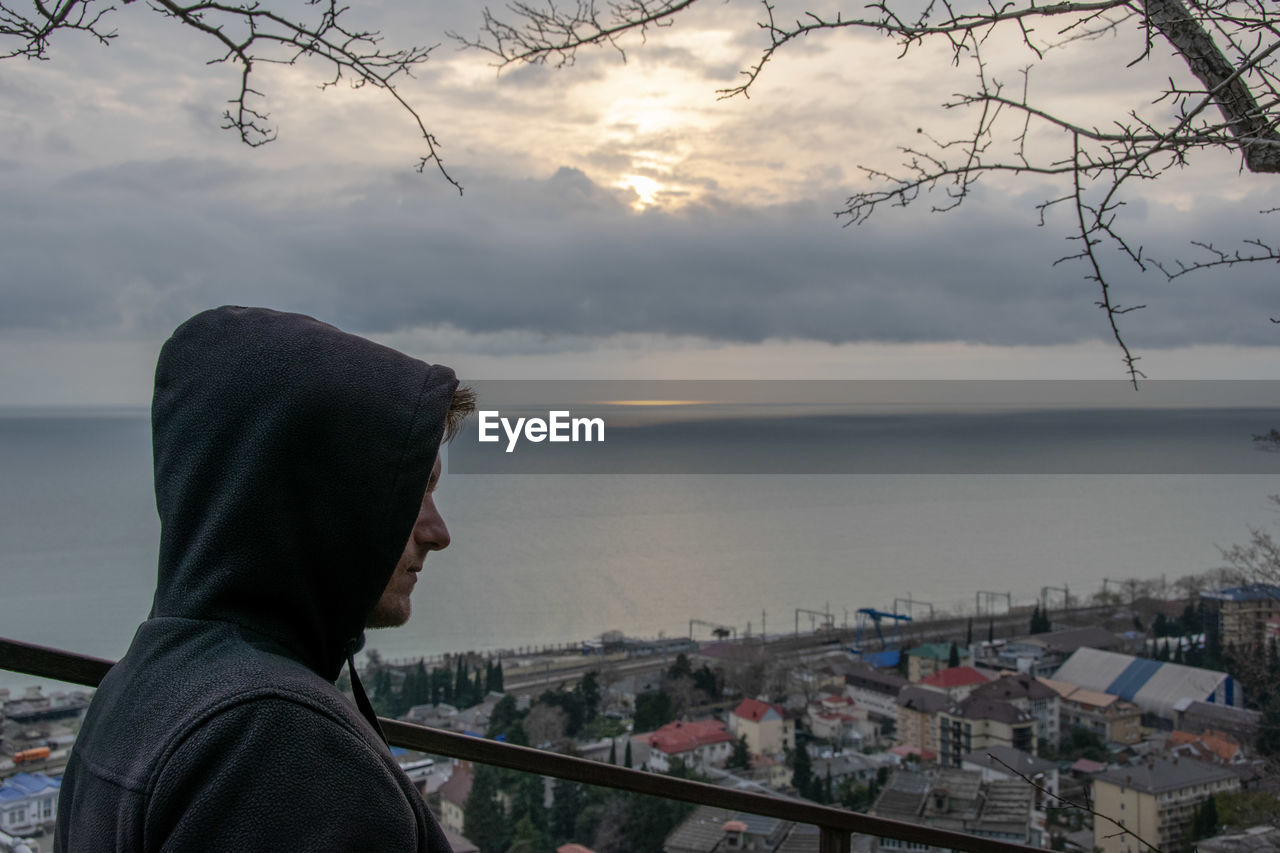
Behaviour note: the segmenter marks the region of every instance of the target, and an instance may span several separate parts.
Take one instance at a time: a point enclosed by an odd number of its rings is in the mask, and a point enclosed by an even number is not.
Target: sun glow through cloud
[[[633,209],[640,210],[658,204],[658,195],[662,188],[659,182],[650,177],[639,175],[624,175],[618,183],[619,187],[631,189],[638,198],[632,204]]]

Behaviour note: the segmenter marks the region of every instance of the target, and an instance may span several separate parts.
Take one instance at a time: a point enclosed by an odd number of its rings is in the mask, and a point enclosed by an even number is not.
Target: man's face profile
[[[446,525],[434,503],[434,491],[441,475],[441,462],[438,454],[421,502],[418,515],[403,551],[382,595],[367,620],[367,628],[395,627],[405,624],[411,616],[411,595],[428,552],[446,548],[450,543],[450,535]]]

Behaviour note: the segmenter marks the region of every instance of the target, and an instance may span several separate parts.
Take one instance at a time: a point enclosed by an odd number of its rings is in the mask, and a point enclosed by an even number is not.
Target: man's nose
[[[420,546],[425,550],[442,550],[450,545],[451,539],[449,531],[443,518],[433,505],[430,509],[424,508],[420,513],[414,528],[414,534]]]

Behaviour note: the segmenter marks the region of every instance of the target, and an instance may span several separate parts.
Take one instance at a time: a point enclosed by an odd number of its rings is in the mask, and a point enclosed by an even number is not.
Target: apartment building
[[[1268,622],[1280,617],[1280,586],[1260,583],[1202,592],[1201,598],[1215,602],[1217,607],[1221,640],[1224,646],[1230,644],[1240,649],[1261,647],[1267,640]]]
[[[1032,755],[1037,754],[1037,737],[1036,720],[1029,712],[1023,711],[1010,703],[972,695],[961,701],[950,705],[936,714],[940,764],[950,767],[960,767],[964,756],[973,751],[995,746],[1007,746]]]
[[[1095,820],[1094,849],[1106,853],[1148,853],[1147,841],[1163,850],[1181,850],[1188,837],[1195,810],[1212,795],[1240,790],[1240,778],[1228,768],[1205,763],[1188,758],[1149,756],[1137,764],[1111,768],[1093,777],[1092,802],[1096,812],[1116,820],[1124,828],[1140,837],[1141,841],[1129,834],[1117,834],[1117,827],[1106,820]]]
[[[1041,683],[1055,691],[1059,695],[1060,715],[1060,733],[1065,736],[1075,727],[1087,729],[1106,743],[1133,744],[1141,741],[1141,723],[1142,711],[1135,703],[1124,700],[1114,695],[1050,679],[1040,679]]]
[[[1055,745],[1059,744],[1062,706],[1059,694],[1032,675],[1023,673],[1006,675],[974,688],[973,695],[1008,702],[1021,710],[1031,713],[1037,721],[1037,737]]]

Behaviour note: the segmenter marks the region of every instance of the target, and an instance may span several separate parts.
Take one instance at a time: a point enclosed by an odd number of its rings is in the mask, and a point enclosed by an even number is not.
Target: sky
[[[832,214],[869,180],[859,167],[890,169],[902,161],[900,146],[961,133],[974,116],[939,105],[971,86],[974,69],[927,45],[905,55],[873,34],[841,33],[809,37],[779,52],[747,98],[717,99],[760,55],[759,4],[705,0],[667,26],[623,41],[625,52],[585,49],[571,67],[494,67],[483,53],[459,49],[445,34],[479,30],[481,3],[369,3],[355,10],[392,45],[440,44],[401,92],[423,117],[463,195],[436,174],[413,171],[423,149],[410,117],[383,92],[341,86],[320,90],[327,71],[316,64],[265,67],[256,82],[279,139],[251,150],[218,124],[237,79],[206,38],[133,3],[110,14],[118,37],[107,47],[79,33],[58,33],[46,61],[4,60],[0,72],[0,406],[145,404],[158,348],[177,323],[204,308],[232,302],[301,311],[477,378],[1125,378],[1123,363],[1081,264],[1053,262],[1072,251],[1064,209],[1039,224],[1036,203],[1061,195],[1065,186],[1029,175],[984,179],[958,210],[932,213],[928,199],[851,227]],[[1280,336],[1273,264],[1180,278],[1145,275],[1106,248],[1120,302],[1148,306],[1121,319],[1126,338],[1152,378],[1278,378]],[[1196,154],[1187,165],[1125,197],[1126,232],[1157,257],[1190,256],[1189,240],[1228,245],[1275,233],[1275,176],[1242,175],[1228,155]],[[1085,125],[1106,126],[1134,110],[1160,117],[1160,82],[1186,71],[1165,54],[1126,68],[1140,49],[1140,33],[1130,25],[1114,37],[1049,52],[1029,77],[1033,97]],[[998,34],[987,43],[988,73],[1015,87],[1034,56]],[[1052,153],[1066,143],[1060,134],[1035,133],[1030,143]]]

